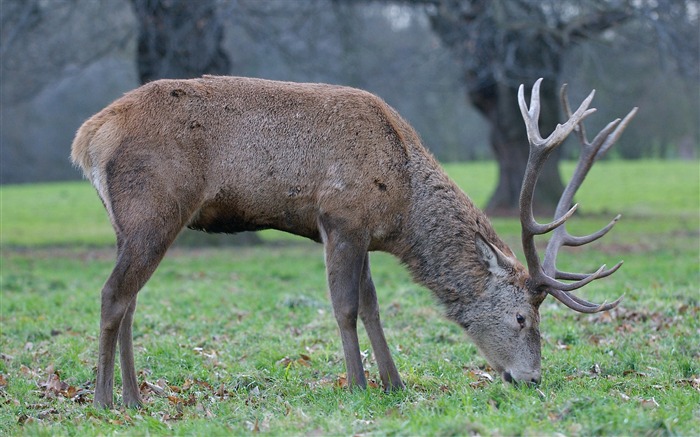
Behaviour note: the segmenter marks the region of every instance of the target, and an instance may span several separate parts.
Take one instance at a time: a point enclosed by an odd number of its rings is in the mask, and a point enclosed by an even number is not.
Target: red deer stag
[[[592,163],[614,142],[632,115],[609,124],[590,144],[585,140],[580,122],[594,110],[588,109],[593,93],[548,139],[542,139],[537,129],[540,81],[535,84],[529,111],[520,92],[520,103],[531,143],[531,153],[521,197],[523,240],[528,270],[523,267],[493,229],[484,213],[450,180],[407,122],[380,98],[360,90],[332,85],[291,83],[245,78],[206,76],[195,80],[157,80],[128,93],[85,122],[75,136],[71,157],[97,189],[117,236],[117,262],[102,290],[95,406],[112,406],[116,346],[119,341],[124,402],[128,407],[141,405],[133,358],[132,323],[138,294],[184,226],[209,232],[231,233],[272,228],[300,235],[324,244],[328,283],[334,312],[339,327],[350,387],[366,387],[356,328],[358,315],[367,329],[385,390],[404,388],[384,337],[367,251],[380,250],[394,254],[408,267],[416,281],[430,289],[441,303],[448,318],[462,326],[492,366],[507,381],[540,381],[539,306],[548,293],[576,311],[588,313],[612,309],[620,301],[596,306],[569,292],[617,270],[602,268],[589,276],[559,272],[553,264],[561,245],[581,245],[603,236],[615,222],[590,237],[572,237],[563,226],[575,209],[566,210]],[[584,142],[582,160],[560,203],[554,222],[540,225],[532,217],[531,200],[539,169],[549,153],[576,129]],[[553,230],[554,234],[541,265],[532,236]],[[564,284],[556,279],[575,280]]]

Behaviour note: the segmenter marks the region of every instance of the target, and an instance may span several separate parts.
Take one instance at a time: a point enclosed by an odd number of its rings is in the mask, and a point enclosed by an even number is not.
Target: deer
[[[363,389],[367,386],[357,334],[358,315],[366,329],[385,391],[405,389],[390,351],[381,323],[377,296],[370,269],[369,252],[381,250],[397,257],[417,282],[432,291],[447,318],[459,324],[489,364],[508,383],[539,384],[541,377],[540,305],[548,294],[572,310],[586,314],[607,311],[617,306],[622,298],[597,305],[571,293],[593,281],[613,274],[622,263],[587,274],[561,272],[556,267],[556,255],[562,246],[581,246],[603,237],[619,219],[619,215],[598,232],[583,237],[569,234],[565,225],[577,209],[572,199],[594,162],[615,142],[637,109],[607,125],[591,142],[587,140],[582,121],[596,110],[589,107],[595,90],[572,113],[562,86],[562,97],[568,119],[544,139],[538,130],[540,78],[533,86],[529,108],[521,85],[517,96],[531,146],[519,203],[526,268],[496,233],[488,218],[444,172],[435,157],[422,145],[419,135],[392,107],[373,94],[350,87],[223,76],[204,76],[195,79],[154,81],[130,91],[87,120],[76,133],[70,156],[96,189],[116,234],[117,261],[102,290],[94,406],[113,406],[115,354],[119,344],[124,404],[129,407],[142,406],[135,370],[132,327],[138,295],[183,227],[221,234],[274,228],[323,243],[329,294],[340,335],[349,388]],[[553,222],[542,224],[535,220],[532,209],[533,194],[541,166],[552,152],[575,130],[582,143],[581,159],[558,204]],[[551,232],[552,236],[540,261],[534,237]]]

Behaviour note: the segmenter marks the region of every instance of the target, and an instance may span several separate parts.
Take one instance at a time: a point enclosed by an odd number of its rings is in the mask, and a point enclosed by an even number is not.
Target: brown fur
[[[233,232],[273,228],[301,235],[324,243],[330,293],[341,334],[350,384],[362,387],[366,384],[355,327],[358,315],[363,320],[374,349],[382,381],[388,390],[403,387],[382,331],[367,251],[378,250],[393,253],[407,265],[417,281],[431,289],[444,307],[447,316],[464,327],[492,365],[509,378],[539,380],[539,302],[526,290],[527,273],[490,225],[487,218],[441,169],[409,124],[381,99],[358,89],[320,84],[299,84],[243,78],[205,76],[195,80],[158,80],[130,92],[85,122],[76,134],[71,157],[96,187],[114,226],[118,243],[118,261],[102,292],[100,347],[95,405],[111,405],[115,347],[119,338],[126,405],[140,404],[133,362],[131,327],[137,293],[155,269],[170,244],[184,226],[211,232]],[[516,325],[516,312],[528,318],[526,327]]]

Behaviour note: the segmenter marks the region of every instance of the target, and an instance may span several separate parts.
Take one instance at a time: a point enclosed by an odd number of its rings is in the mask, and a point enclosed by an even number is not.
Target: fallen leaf
[[[164,388],[157,384],[154,384],[146,380],[140,385],[140,390],[141,394],[145,394],[152,393],[158,396],[163,396],[165,392]]]
[[[55,397],[60,395],[70,387],[67,383],[61,381],[60,376],[58,372],[53,372],[55,373],[51,373],[45,382],[39,384],[40,387],[44,389],[44,395],[48,395],[50,397]]]
[[[346,388],[348,385],[347,377],[344,375],[339,375],[337,379],[336,380],[336,384],[335,382],[336,387],[341,388]]]
[[[693,388],[699,391],[700,391],[700,377],[692,377],[690,378],[677,380],[676,383],[678,385],[688,385]]]
[[[187,378],[181,388],[183,392],[184,391],[188,391],[190,388],[194,383],[194,380]]]
[[[227,392],[225,389],[224,383],[222,382],[219,389],[216,394],[216,395],[222,399],[226,396]]]
[[[196,379],[194,380],[194,384],[195,384],[206,389],[212,390],[213,388],[208,382]],[[222,386],[223,388],[223,383]]]
[[[196,397],[193,393],[191,394],[190,394],[188,398],[183,401],[183,404],[186,406],[195,406],[197,402]]]
[[[34,371],[26,366],[27,365],[22,364],[20,367],[20,373],[27,377],[34,378],[38,378],[39,374]]]
[[[631,398],[627,395],[624,393],[618,391],[614,393],[623,400],[625,401],[629,401]]]
[[[659,407],[659,405],[653,396],[652,398],[648,399],[641,399],[640,402],[644,407],[649,408],[655,408]]]
[[[289,366],[293,363],[293,360],[287,356],[284,357],[276,362],[276,365],[278,365],[285,368]]]
[[[489,382],[493,382],[493,378],[488,372],[480,370],[481,369],[469,369],[468,372],[469,376],[473,378],[473,379],[482,380]]]
[[[82,389],[77,391],[77,393],[73,396],[72,396],[71,400],[79,404],[85,404],[89,402],[87,395],[91,393],[91,391],[86,389]]]

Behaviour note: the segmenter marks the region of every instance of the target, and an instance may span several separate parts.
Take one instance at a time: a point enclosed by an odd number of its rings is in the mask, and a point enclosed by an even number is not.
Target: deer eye
[[[517,313],[516,316],[516,320],[520,326],[521,329],[525,327],[525,317],[523,316],[519,313]]]

